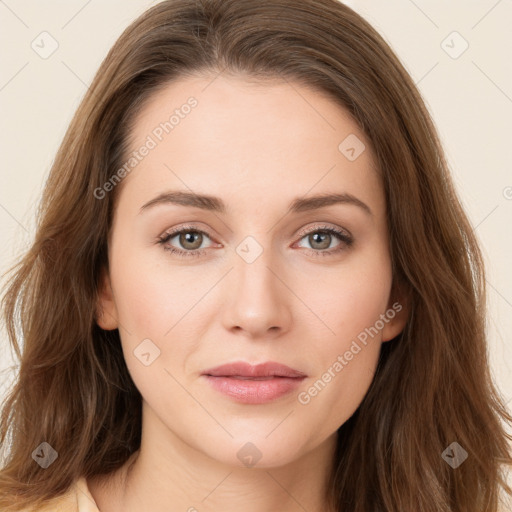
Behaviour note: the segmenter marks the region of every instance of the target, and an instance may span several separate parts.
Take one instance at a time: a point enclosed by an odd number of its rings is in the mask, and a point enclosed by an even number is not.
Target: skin
[[[127,367],[143,399],[143,425],[141,449],[121,469],[105,477],[89,479],[89,487],[102,512],[151,510],[281,512],[327,510],[323,495],[333,458],[337,429],[357,410],[372,381],[382,343],[393,339],[404,328],[407,308],[403,308],[306,406],[298,402],[297,394],[310,388],[350,346],[360,333],[374,324],[399,297],[390,296],[392,279],[384,195],[369,143],[346,110],[318,91],[284,81],[253,83],[239,76],[198,76],[177,80],[152,96],[137,118],[131,136],[132,150],[139,148],[153,130],[192,95],[199,103],[122,181],[109,242],[110,273],[104,273],[98,310],[98,324],[105,329],[119,329]],[[308,374],[298,390],[266,404],[240,404],[213,389],[200,375],[205,369],[236,360],[252,362],[277,361]],[[169,189],[219,196],[227,205],[226,214],[170,203],[139,211],[144,204]],[[285,214],[294,198],[335,192],[352,194],[371,208],[371,215],[355,204],[336,204],[316,210]],[[156,241],[169,230],[190,224],[208,234],[195,244],[184,245],[176,235],[168,244],[184,251],[200,246],[206,253],[195,258],[178,258]],[[355,134],[367,147],[355,161],[349,161],[337,147],[349,134]],[[160,356],[147,367],[133,354],[137,346],[148,337],[160,350]],[[322,226],[337,227],[349,232],[354,242],[349,246],[333,235],[323,244],[312,237]],[[249,264],[235,250],[249,234],[264,250],[256,260]],[[261,459],[251,468],[240,462],[236,453],[249,441],[261,452]],[[318,253],[341,248],[340,252],[325,257]]]

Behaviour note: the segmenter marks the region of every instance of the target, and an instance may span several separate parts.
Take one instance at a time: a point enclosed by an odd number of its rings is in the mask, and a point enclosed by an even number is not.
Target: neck
[[[169,429],[145,406],[145,420],[143,427],[140,450],[129,459],[118,476],[117,508],[100,508],[106,512],[118,510],[129,512],[144,510],[159,512],[174,510],[193,512],[223,511],[266,512],[273,510],[284,512],[312,512],[328,510],[326,485],[331,471],[336,440],[335,434],[328,438],[320,445],[285,465],[266,467],[235,465],[216,460],[184,442]]]

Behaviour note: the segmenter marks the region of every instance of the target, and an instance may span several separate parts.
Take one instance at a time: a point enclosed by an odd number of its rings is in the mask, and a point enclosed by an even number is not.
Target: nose
[[[258,339],[266,339],[280,336],[290,329],[292,318],[291,306],[294,298],[292,291],[287,287],[286,272],[282,271],[283,265],[278,263],[271,253],[270,249],[266,249],[253,261],[248,260],[236,253],[233,256],[234,267],[227,277],[223,292],[226,298],[223,302],[222,321],[226,330],[235,333],[245,333],[247,337]]]

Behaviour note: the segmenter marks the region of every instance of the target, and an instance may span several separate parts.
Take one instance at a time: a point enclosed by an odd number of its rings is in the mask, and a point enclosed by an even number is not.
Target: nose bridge
[[[225,315],[226,328],[231,329],[236,327],[250,332],[254,335],[263,334],[273,327],[285,328],[290,318],[289,302],[286,288],[278,277],[280,266],[277,262],[277,257],[273,252],[271,238],[265,234],[246,236],[235,248],[233,263],[234,267],[229,291],[230,299]]]
[[[269,235],[258,234],[258,235],[247,235],[235,248],[236,256],[234,260],[236,285],[236,293],[246,295],[249,297],[253,296],[257,301],[263,293],[269,299],[277,293],[274,273],[270,270],[275,264],[276,259],[273,253],[272,244]]]

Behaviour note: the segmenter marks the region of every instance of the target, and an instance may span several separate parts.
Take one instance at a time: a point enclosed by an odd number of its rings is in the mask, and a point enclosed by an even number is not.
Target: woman
[[[512,493],[504,478],[504,465],[511,465],[510,438],[502,423],[512,421],[490,376],[486,354],[484,272],[478,245],[455,193],[436,131],[415,85],[387,44],[358,14],[335,0],[168,0],[148,10],[123,33],[102,64],[63,141],[46,184],[35,243],[15,269],[4,297],[4,312],[10,339],[21,360],[19,377],[3,409],[0,440],[11,449],[0,475],[1,510],[158,511],[162,510],[331,511],[498,511],[501,490]]]

